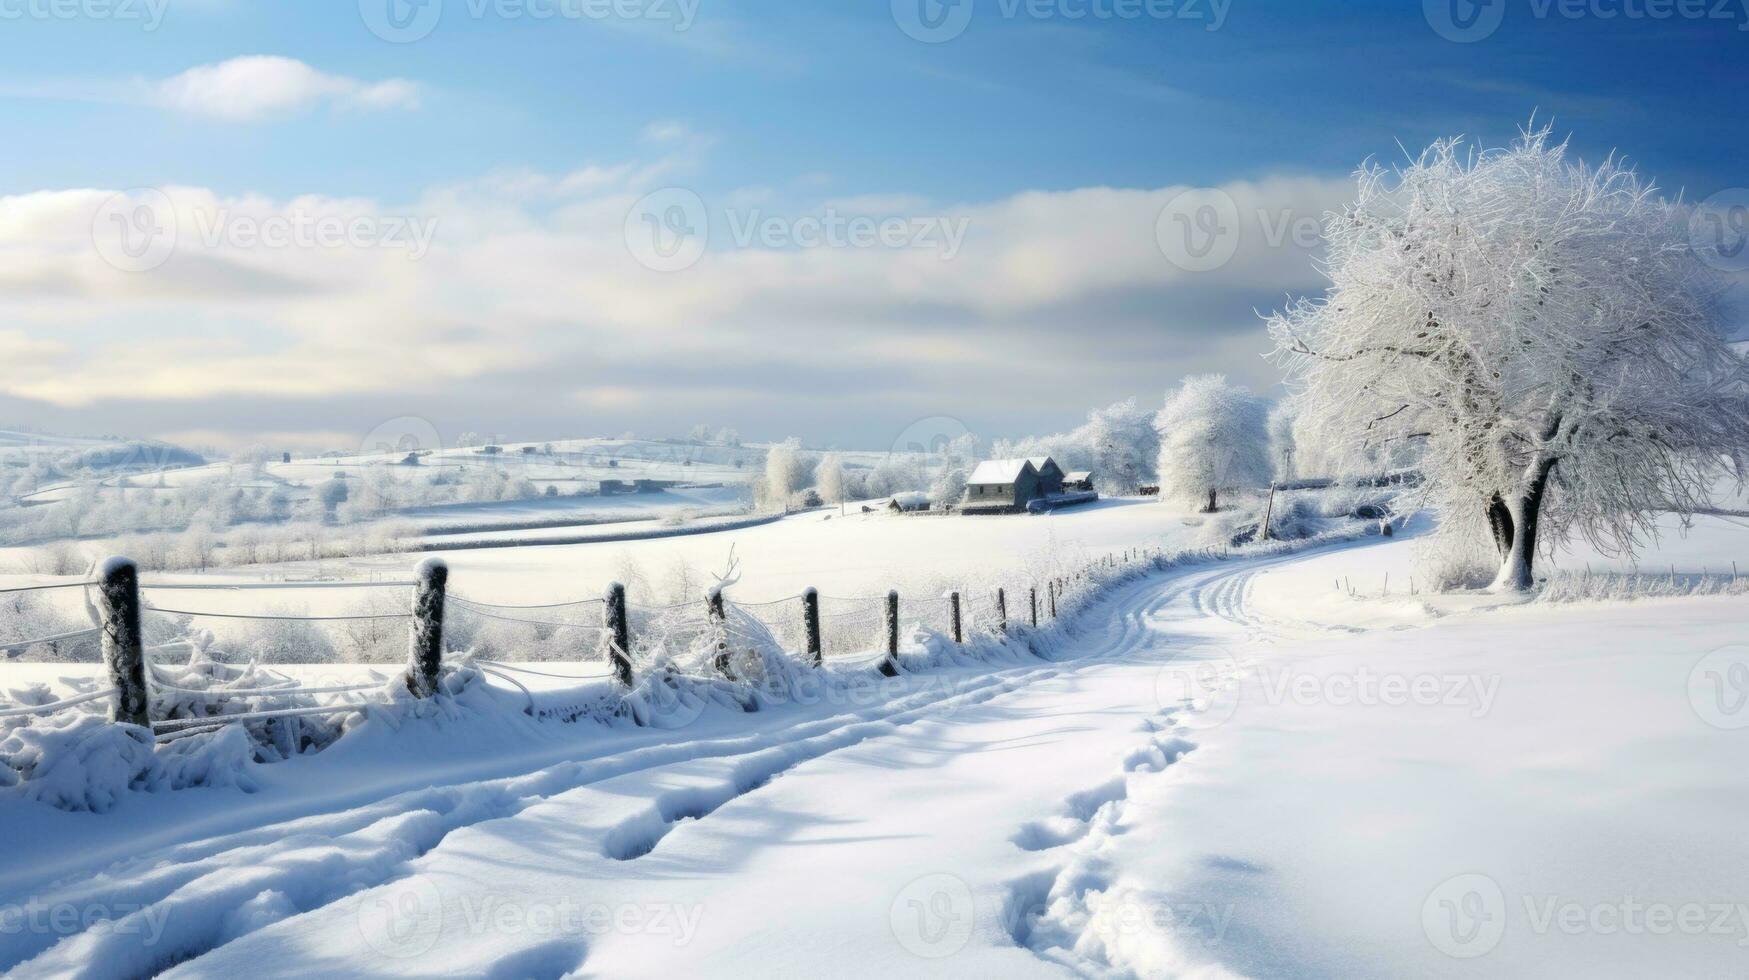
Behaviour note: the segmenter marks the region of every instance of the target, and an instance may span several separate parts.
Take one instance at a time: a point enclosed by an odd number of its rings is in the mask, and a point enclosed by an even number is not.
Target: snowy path
[[[1080,616],[1071,657],[1016,668],[914,675],[897,696],[854,707],[786,707],[726,729],[588,748],[605,754],[544,764],[520,776],[447,784],[161,849],[37,897],[45,905],[138,912],[97,928],[0,931],[0,964],[17,976],[309,976],[1065,976],[1373,976],[1722,975],[1740,971],[1749,941],[1739,815],[1749,807],[1742,738],[1696,719],[1687,682],[1698,658],[1745,635],[1742,600],[1685,600],[1609,609],[1524,609],[1458,616],[1413,632],[1347,626],[1278,591],[1296,576],[1328,583],[1326,566],[1398,554],[1402,542],[1181,569],[1128,584]],[[1708,930],[1599,928],[1599,915],[1650,905],[1680,917],[1698,907]],[[1556,926],[1570,904],[1591,915],[1575,933]]]
[[[0,937],[17,976],[143,972],[184,960],[181,974],[302,973],[325,966],[370,974],[557,975],[578,967],[620,975],[769,960],[776,948],[797,973],[856,949],[847,972],[882,973],[928,965],[895,939],[888,912],[910,881],[941,873],[976,889],[979,933],[971,948],[1011,969],[1043,966],[1009,940],[1013,881],[1041,874],[1039,831],[1086,807],[1089,767],[1109,783],[1151,750],[1163,719],[1154,689],[1161,662],[1186,655],[1192,623],[1172,620],[1185,591],[1234,573],[1238,564],[1184,571],[1127,585],[1087,615],[1077,661],[986,672],[919,675],[899,698],[850,712],[815,713],[743,738],[693,740],[543,768],[526,776],[425,789],[364,806],[168,848],[64,890],[39,892],[42,903],[141,909],[119,925],[66,938],[28,933]],[[664,923],[680,923],[686,910],[699,917],[683,938],[639,930],[574,928],[560,912],[575,909],[664,910]],[[373,929],[373,911],[419,907],[438,908],[436,934],[400,944],[393,929]],[[550,931],[502,929],[497,916],[559,919]],[[964,969],[957,957],[941,962],[945,973]],[[811,887],[817,899],[798,903],[794,893]],[[490,899],[492,924],[478,921]],[[1007,863],[1013,876],[988,874]]]

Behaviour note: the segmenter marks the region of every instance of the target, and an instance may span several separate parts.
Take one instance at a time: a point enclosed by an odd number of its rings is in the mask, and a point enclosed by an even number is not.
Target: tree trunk
[[[1214,513],[1218,511],[1218,488],[1210,489],[1207,504],[1204,513]]]
[[[1510,515],[1514,532],[1509,550],[1506,554],[1493,586],[1494,591],[1527,591],[1534,585],[1534,564],[1541,507],[1546,495],[1549,477],[1555,465],[1555,460],[1537,463],[1522,496],[1513,501],[1510,506]]]
[[[1514,537],[1514,523],[1511,510],[1499,493],[1495,493],[1490,500],[1487,509],[1487,516],[1497,549],[1502,559],[1511,554]]]

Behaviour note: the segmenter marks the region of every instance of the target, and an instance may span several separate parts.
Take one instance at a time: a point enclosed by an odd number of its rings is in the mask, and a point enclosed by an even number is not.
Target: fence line
[[[98,636],[111,687],[48,704],[0,709],[0,718],[47,715],[113,697],[110,720],[148,725],[166,741],[238,723],[362,710],[380,702],[345,702],[196,718],[150,720],[150,689],[222,703],[268,698],[358,693],[382,688],[382,682],[310,688],[291,681],[286,686],[240,690],[186,688],[159,678],[142,638],[141,615],[146,612],[198,618],[331,623],[410,620],[411,654],[406,676],[411,694],[422,699],[435,695],[443,662],[443,637],[447,603],[466,615],[549,630],[575,629],[604,635],[599,651],[585,660],[605,659],[622,690],[633,685],[634,613],[651,629],[694,631],[691,636],[716,637],[715,669],[731,674],[731,641],[747,644],[776,638],[784,651],[805,653],[815,667],[831,656],[880,652],[879,670],[896,676],[900,625],[906,615],[960,645],[976,634],[998,636],[1058,617],[1058,605],[1072,582],[1089,580],[1094,569],[1112,569],[1160,555],[1159,549],[1126,549],[1122,554],[1102,556],[1083,570],[1050,576],[1023,592],[954,590],[944,595],[901,602],[898,592],[866,597],[824,596],[812,588],[798,595],[752,603],[726,603],[722,588],[712,589],[705,601],[651,606],[628,604],[623,586],[611,586],[605,598],[525,605],[491,604],[447,593],[448,565],[435,557],[422,562],[415,581],[330,583],[140,583],[133,563],[121,558],[103,563],[103,580],[1,589],[0,594],[98,587],[99,627],[0,646],[0,652]],[[413,590],[412,612],[324,616],[189,611],[145,604],[139,594],[148,591],[260,591],[284,589],[407,588]],[[468,663],[522,691],[534,713],[534,695],[514,674],[584,682],[600,677],[550,672],[470,655],[451,664]],[[590,610],[601,605],[605,624],[528,619],[493,611]],[[212,666],[231,669],[234,682],[248,669],[215,661]],[[676,622],[668,614],[688,612]]]
[[[66,589],[91,587],[100,583],[92,581],[83,581],[71,583],[59,583],[42,585],[0,588],[0,595],[14,594]]]

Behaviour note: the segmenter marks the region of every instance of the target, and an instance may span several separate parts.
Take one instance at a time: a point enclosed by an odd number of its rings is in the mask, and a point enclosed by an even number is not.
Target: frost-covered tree
[[[1160,447],[1160,436],[1155,424],[1155,414],[1139,405],[1136,399],[1132,398],[1090,413],[1087,424],[1077,431],[1085,438],[1092,456],[1092,468],[1100,486],[1118,494],[1134,493],[1141,485],[1155,478]]]
[[[844,471],[841,457],[835,453],[827,453],[821,459],[816,468],[816,486],[823,501],[828,504],[840,504],[846,501]]]
[[[929,492],[930,500],[938,506],[953,506],[959,504],[965,496],[968,474],[965,469],[951,466],[942,471],[933,483]]]
[[[1297,407],[1290,401],[1283,401],[1275,405],[1269,412],[1267,423],[1271,460],[1276,480],[1284,482],[1297,479],[1296,465]]]
[[[803,488],[802,475],[804,466],[799,439],[793,438],[772,444],[768,450],[764,475],[759,486],[759,502],[764,508],[773,510],[786,508],[793,492]]]
[[[1358,172],[1358,199],[1326,223],[1328,295],[1300,302],[1270,320],[1272,332],[1304,415],[1340,443],[1347,457],[1411,445],[1454,554],[1481,537],[1501,558],[1494,588],[1519,591],[1532,585],[1534,557],[1575,533],[1603,548],[1633,551],[1659,510],[1687,514],[1704,505],[1713,479],[1729,465],[1741,483],[1749,457],[1749,407],[1745,363],[1726,345],[1715,279],[1689,242],[1686,212],[1613,158],[1595,167],[1571,160],[1545,129],[1527,131],[1507,149],[1471,151],[1455,140],[1440,141],[1396,173],[1371,165]]]
[[[1265,403],[1242,387],[1229,383],[1223,375],[1188,376],[1178,388],[1169,394],[1156,422],[1162,438],[1158,465],[1162,499],[1201,504],[1206,512],[1218,511],[1220,490],[1265,485],[1270,479]]]

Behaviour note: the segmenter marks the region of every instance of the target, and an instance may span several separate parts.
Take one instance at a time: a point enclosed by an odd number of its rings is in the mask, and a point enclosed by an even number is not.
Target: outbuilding
[[[1023,511],[1034,500],[1061,493],[1063,489],[1063,471],[1049,456],[1026,459],[992,460],[980,462],[968,478],[965,498],[961,510],[968,513],[999,513]]]

